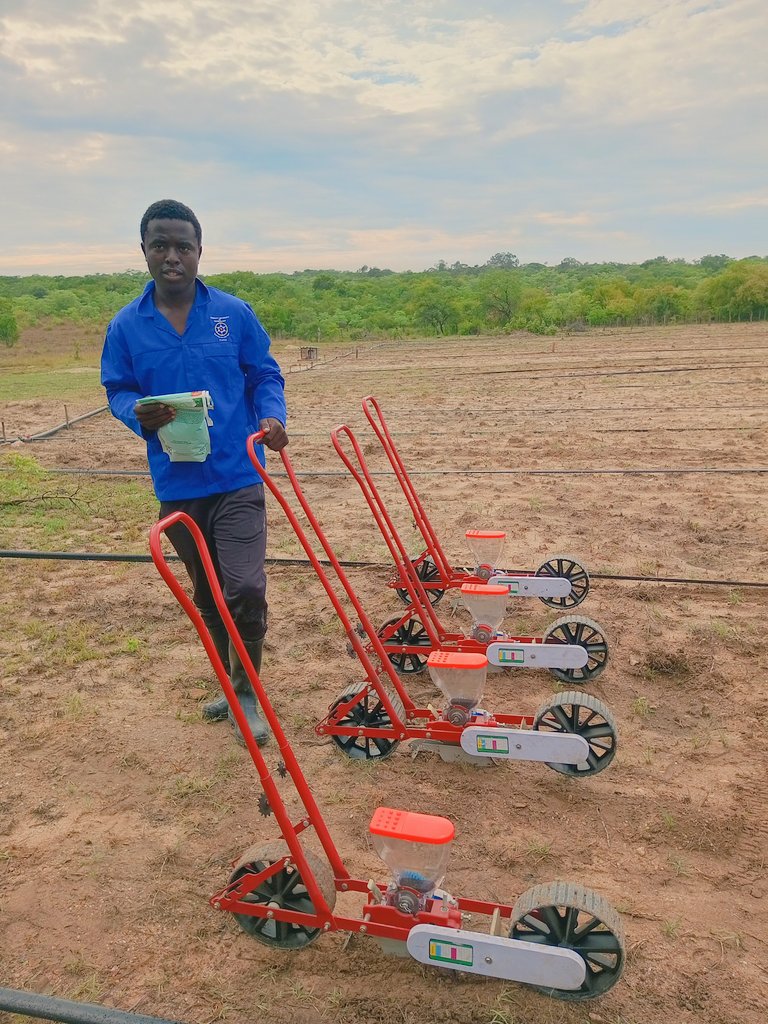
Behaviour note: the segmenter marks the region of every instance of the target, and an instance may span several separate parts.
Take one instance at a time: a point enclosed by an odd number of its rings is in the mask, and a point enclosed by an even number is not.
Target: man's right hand
[[[175,410],[171,407],[161,403],[153,403],[143,404],[137,403],[134,407],[134,412],[142,428],[149,431],[155,431],[173,420],[176,414]]]

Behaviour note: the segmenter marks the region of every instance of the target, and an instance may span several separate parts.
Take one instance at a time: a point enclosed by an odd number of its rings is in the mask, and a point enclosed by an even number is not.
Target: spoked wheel
[[[587,972],[584,981],[578,990],[554,989],[536,985],[529,986],[556,998],[572,1001],[583,1001],[601,996],[616,984],[623,970],[625,955],[623,930],[619,916],[604,897],[593,891],[571,883],[556,882],[534,886],[521,895],[513,907],[510,938],[572,950],[582,957]]]
[[[568,609],[573,608],[581,604],[588,594],[590,587],[590,581],[587,569],[575,559],[567,555],[558,554],[551,557],[536,570],[535,576],[564,577],[571,581],[571,590],[569,594],[563,597],[539,598],[545,605],[557,609]]]
[[[412,560],[419,579],[423,583],[430,583],[440,580],[440,573],[432,559],[427,556],[417,567],[415,564],[417,559]],[[445,589],[426,589],[430,602],[434,606],[439,602],[445,593]],[[410,597],[406,588],[395,589],[398,596],[404,604],[408,605],[410,602]]]
[[[398,746],[400,741],[382,737],[352,736],[331,734],[331,738],[340,751],[353,760],[382,760],[390,756]],[[340,719],[337,724],[361,729],[370,728],[387,728],[392,722],[376,691],[370,691],[367,695],[351,707],[344,718]],[[352,684],[343,691],[332,706],[331,712],[340,704],[345,703],[362,690],[365,684]],[[405,720],[405,713],[403,705],[396,693],[387,688],[387,693],[401,721]]]
[[[587,650],[588,660],[584,667],[568,669],[550,668],[551,673],[558,679],[565,682],[588,685],[604,671],[608,660],[608,644],[604,631],[597,623],[583,616],[567,616],[557,620],[546,629],[542,638],[544,642],[555,642],[582,646]]]
[[[287,864],[245,897],[246,902],[256,904],[274,904],[281,909],[308,914],[315,913],[315,908],[300,873],[294,864]],[[263,944],[283,949],[300,949],[308,945],[321,933],[322,929],[275,919],[234,913],[234,916],[245,932]],[[279,842],[254,845],[245,852],[235,866],[229,880],[235,882],[245,875],[258,873],[278,861],[289,853],[287,843]],[[305,850],[305,857],[329,908],[333,910],[337,898],[333,876],[327,864],[310,851]]]
[[[388,644],[398,644],[421,647],[425,647],[425,654],[393,652],[387,652],[390,661],[397,672],[404,675],[420,673],[426,669],[427,659],[431,646],[428,634],[423,624],[416,618],[411,618],[404,623],[384,642]],[[391,626],[400,621],[400,617],[394,617],[386,621],[379,631],[379,637]]]
[[[535,713],[534,729],[544,732],[579,735],[588,743],[590,750],[586,763],[578,765],[557,763],[547,763],[549,767],[558,772],[569,776],[588,777],[604,770],[614,758],[618,740],[616,722],[607,707],[594,697],[579,691],[570,691],[555,695]]]

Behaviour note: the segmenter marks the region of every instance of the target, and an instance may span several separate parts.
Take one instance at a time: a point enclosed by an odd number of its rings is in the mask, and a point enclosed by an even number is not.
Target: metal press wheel
[[[353,760],[376,761],[385,759],[395,751],[400,741],[382,737],[336,735],[330,733],[332,741],[343,754]],[[372,728],[387,728],[392,722],[377,693],[371,689],[366,696],[351,707],[344,718],[338,721],[338,725],[355,727],[359,729]],[[366,684],[356,683],[347,687],[339,696],[331,707],[331,713],[339,704],[346,703],[350,698],[363,689]],[[395,692],[387,687],[387,693],[401,721],[405,720],[404,706]]]
[[[545,631],[542,638],[544,642],[577,645],[586,648],[589,659],[584,667],[568,669],[553,668],[549,670],[556,678],[566,683],[588,685],[604,671],[608,660],[608,643],[603,629],[599,624],[584,616],[573,615],[563,617],[550,624]]]
[[[607,768],[615,756],[618,741],[617,726],[614,718],[606,706],[596,698],[580,691],[569,691],[554,695],[535,714],[534,729],[538,731],[580,735],[589,744],[590,752],[584,765],[577,765],[547,762],[548,767],[567,776],[583,778],[595,775]]]
[[[528,986],[555,998],[570,1001],[584,1001],[602,996],[614,986],[622,974],[625,958],[623,927],[619,915],[600,894],[579,885],[563,882],[553,882],[532,887],[520,896],[513,907],[509,937],[514,939],[573,950],[583,959],[586,970],[585,980],[578,990],[565,990],[535,985]]]
[[[430,640],[424,625],[414,616],[401,625],[384,643],[423,647],[426,651],[424,655],[412,653],[388,652],[388,658],[398,674],[406,675],[422,673],[426,668],[428,655],[431,649]],[[400,621],[400,615],[386,621],[378,632],[379,638],[392,625]]]
[[[427,556],[416,568],[417,575],[423,584],[430,583],[440,579],[440,573],[432,559]],[[445,592],[445,589],[427,589],[426,592],[430,601],[433,606],[437,604],[442,598]],[[396,592],[401,601],[406,605],[410,604],[410,597],[406,588],[397,588]],[[411,559],[414,566],[418,559]]]
[[[286,865],[245,897],[246,902],[257,904],[275,903],[281,909],[310,914],[316,912],[303,879],[296,866],[292,863]],[[322,929],[275,919],[234,913],[234,917],[246,933],[263,944],[281,949],[294,950],[304,948],[321,934]],[[251,846],[237,862],[229,879],[230,883],[237,881],[245,875],[258,873],[290,853],[287,844],[281,841]],[[336,900],[336,890],[333,876],[326,862],[310,851],[304,850],[305,857],[329,908],[333,910]]]
[[[588,594],[590,587],[590,580],[586,568],[576,559],[568,555],[558,554],[551,557],[540,566],[535,572],[535,576],[566,577],[571,581],[571,592],[564,597],[540,598],[543,603],[549,607],[556,609],[568,609],[573,608],[581,604]]]

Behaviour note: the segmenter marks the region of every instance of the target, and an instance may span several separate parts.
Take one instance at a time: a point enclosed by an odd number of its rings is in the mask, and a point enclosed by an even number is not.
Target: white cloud
[[[571,214],[554,212],[542,211],[532,215],[532,220],[543,224],[566,227],[582,227],[591,225],[595,223],[595,217],[586,213],[575,213]]]
[[[72,173],[79,173],[92,165],[102,163],[107,159],[108,145],[107,139],[100,134],[81,137],[66,146],[51,154],[52,160],[56,167]]]
[[[692,232],[693,207],[703,218],[686,251],[732,251],[727,230],[751,253],[766,233],[759,223],[768,140],[761,130],[768,87],[768,63],[764,58],[765,0],[542,0],[525,6],[496,0],[382,0],[378,5],[342,0],[171,0],[133,0],[5,0],[0,18],[0,82],[6,114],[0,129],[5,268],[30,258],[32,241],[49,253],[53,270],[84,259],[124,261],[114,239],[125,239],[125,253],[135,254],[136,220],[149,201],[172,194],[198,208],[213,246],[205,256],[299,269],[313,262],[421,267],[442,258],[482,263],[494,251],[516,249],[523,259],[558,261],[576,239],[592,247],[583,258],[639,258],[684,249],[677,233]],[[80,255],[56,246],[56,232],[80,244]]]
[[[673,211],[685,213],[690,215],[697,214],[710,215],[727,214],[731,212],[752,211],[759,211],[764,208],[768,208],[768,190],[756,193],[725,195],[715,201],[708,199],[698,199],[687,202],[678,202],[673,206],[663,205],[657,208],[657,212],[668,212]]]

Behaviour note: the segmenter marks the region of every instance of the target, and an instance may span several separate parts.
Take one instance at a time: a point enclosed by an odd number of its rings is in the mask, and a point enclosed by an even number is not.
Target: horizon
[[[444,260],[445,266],[432,265],[428,267],[396,269],[392,267],[364,264],[353,269],[334,267],[306,267],[290,270],[254,270],[240,266],[208,271],[202,268],[203,259],[197,275],[201,278],[223,274],[251,273],[257,276],[276,275],[290,277],[308,274],[355,274],[364,276],[372,272],[393,274],[460,273],[465,270],[494,269],[489,262],[490,257],[482,263],[468,264],[456,259],[452,264]],[[689,266],[699,266],[702,260],[709,258],[723,258],[733,263],[748,260],[768,260],[768,255],[753,253],[743,256],[736,256],[726,253],[706,252],[692,259],[657,255],[640,261],[626,262],[611,260],[581,261],[571,256],[564,257],[556,263],[547,263],[535,260],[525,261],[520,257],[518,267],[509,267],[500,269],[525,269],[539,267],[551,270],[559,269],[566,261],[575,260],[572,267],[594,267],[641,268],[660,261]],[[133,275],[150,278],[147,267],[128,267],[107,271],[90,270],[64,273],[44,273],[37,271],[22,273],[0,273],[0,279],[33,277],[58,278]],[[454,264],[461,264],[457,269]]]

